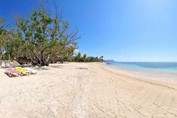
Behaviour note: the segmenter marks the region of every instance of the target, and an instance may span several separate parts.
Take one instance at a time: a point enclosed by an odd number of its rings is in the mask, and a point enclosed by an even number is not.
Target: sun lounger
[[[15,76],[19,76],[19,72],[12,68],[6,68],[5,71],[5,73],[9,75],[10,77]]]
[[[31,68],[27,67],[23,68],[28,71],[32,74],[36,74],[37,72],[37,71]]]
[[[29,71],[24,69],[20,67],[16,67],[15,69],[21,73],[23,75],[28,75],[30,72]]]
[[[6,63],[6,67],[10,67],[10,63]]]
[[[4,68],[6,67],[6,64],[3,62],[2,61],[1,67]]]
[[[2,62],[1,67],[4,68],[9,68],[10,66],[10,64],[6,62]]]

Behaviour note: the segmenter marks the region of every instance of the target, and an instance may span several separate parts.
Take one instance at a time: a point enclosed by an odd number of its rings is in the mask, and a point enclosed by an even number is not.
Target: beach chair
[[[14,76],[19,76],[19,72],[12,68],[6,68],[5,71],[6,74],[11,77]]]
[[[2,62],[1,67],[4,68],[9,68],[10,66],[10,64],[5,62]]]
[[[6,66],[5,62],[2,62],[1,67],[3,68],[7,67]]]
[[[32,74],[36,74],[37,72],[37,71],[31,68],[27,67],[23,68],[28,71]]]
[[[6,65],[6,69],[8,67],[10,67],[10,63],[8,63],[10,62],[6,63],[5,67]]]
[[[16,67],[15,69],[20,72],[21,75],[28,75],[30,72],[29,71],[24,69],[21,67]]]

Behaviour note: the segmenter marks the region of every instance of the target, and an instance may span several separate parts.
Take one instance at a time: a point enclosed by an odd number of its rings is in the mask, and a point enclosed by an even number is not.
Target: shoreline
[[[177,117],[177,90],[176,83],[174,83],[145,79],[137,77],[129,73],[107,67],[104,63],[66,63],[62,64],[52,64],[44,69],[42,69],[35,75],[26,76],[13,78],[9,78],[3,73],[3,69],[0,69],[0,117],[9,118],[37,117],[48,118],[54,118],[58,117],[63,118],[67,117],[90,118],[95,118],[102,117],[111,118],[116,117],[121,118],[125,118],[160,117]]]
[[[164,71],[166,72],[161,71],[147,70],[138,70],[134,69],[136,70],[131,69],[131,70],[121,68],[116,66],[110,65],[105,64],[105,66],[109,67],[107,68],[113,68],[111,69],[116,70],[127,73],[128,74],[130,74],[136,77],[141,78],[152,80],[162,81],[167,82],[177,83],[177,73],[175,72],[168,72]]]
[[[120,73],[126,77],[130,78],[128,79],[132,78],[131,79],[133,78],[137,80],[146,82],[155,84],[159,84],[165,86],[169,86],[169,85],[173,88],[177,89],[177,80],[172,80],[168,79],[170,80],[164,79],[159,79],[151,77],[150,76],[146,77],[143,75],[138,75],[137,73],[137,75],[134,73],[127,70],[123,70],[123,69],[117,67],[111,66],[104,64],[102,65],[106,67],[102,67],[115,74],[121,75],[120,74]]]

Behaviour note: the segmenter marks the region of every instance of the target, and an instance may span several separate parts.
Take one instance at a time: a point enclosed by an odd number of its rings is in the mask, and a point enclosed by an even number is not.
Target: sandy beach
[[[44,67],[40,69],[36,75],[31,75],[27,76],[10,78],[4,74],[4,69],[0,69],[0,118],[177,118],[177,83],[163,81],[157,80],[153,80],[146,78],[141,78],[122,71],[107,67],[104,63],[66,63],[64,64],[54,64],[49,67]]]

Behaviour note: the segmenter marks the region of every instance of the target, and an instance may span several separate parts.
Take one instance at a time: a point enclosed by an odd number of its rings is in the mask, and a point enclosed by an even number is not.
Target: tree
[[[16,18],[16,24],[17,26],[15,31],[11,35],[11,42],[8,43],[6,47],[7,53],[11,54],[16,60],[21,61],[18,59],[23,58],[29,60],[34,64],[41,66],[48,66],[51,61],[55,62],[64,59],[73,54],[73,51],[77,48],[77,44],[76,40],[78,39],[77,35],[77,31],[73,32],[70,31],[69,24],[68,22],[64,21],[57,15],[53,16],[53,15],[48,13],[46,9],[43,7],[41,7],[33,11],[29,18],[17,17]],[[12,47],[13,48],[8,48],[8,47]],[[69,45],[73,45],[72,47]],[[21,54],[16,54],[19,53]]]
[[[0,61],[2,59],[2,55],[4,51],[4,45],[6,40],[6,36],[8,33],[6,29],[8,27],[8,23],[7,23],[6,19],[2,18],[0,18]]]
[[[83,56],[83,62],[86,62],[87,60],[87,55],[85,53]]]
[[[81,60],[81,53],[78,53],[75,58],[76,63],[77,62],[80,62]]]
[[[14,31],[9,31],[8,35],[5,37],[7,38],[6,42],[4,46],[5,50],[5,54],[4,55],[8,56],[9,54],[11,58],[15,60],[21,64],[28,63],[31,61],[29,57],[31,57],[31,53],[30,52],[26,47],[25,43],[21,35],[21,33],[14,34]]]
[[[103,56],[101,56],[100,59],[100,61],[103,61]]]
[[[82,53],[78,53],[73,59],[72,61],[77,62],[102,62],[103,61],[102,58],[94,57],[87,57],[87,56],[85,53],[82,57],[81,54]]]

